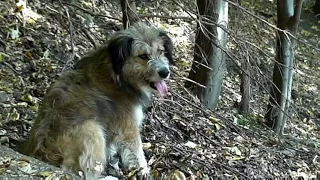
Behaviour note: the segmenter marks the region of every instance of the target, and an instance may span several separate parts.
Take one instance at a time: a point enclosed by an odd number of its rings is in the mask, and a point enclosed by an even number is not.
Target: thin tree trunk
[[[267,112],[265,116],[266,122],[267,125],[275,130],[278,134],[282,134],[286,121],[288,117],[289,113],[291,98],[291,94],[293,73],[294,57],[295,39],[285,33],[283,30],[290,32],[292,35],[296,35],[300,18],[301,11],[303,0],[278,0],[277,5],[278,20],[277,25],[281,30],[277,31],[277,50],[276,61],[274,66],[273,75],[273,85],[270,93],[270,97]]]
[[[120,0],[122,10],[122,14],[123,26],[125,29],[139,20],[139,18],[136,11],[136,7],[135,0]]]
[[[250,65],[249,60],[246,60],[244,63],[244,67],[242,71],[241,78],[240,92],[242,96],[241,98],[240,107],[239,105],[239,110],[241,114],[248,114],[250,109],[250,103],[251,91],[250,70]]]
[[[320,17],[320,0],[316,0],[315,5],[313,7],[313,11],[319,19]]]
[[[214,23],[209,23],[210,21],[215,22],[223,26],[227,27],[228,17],[228,2],[221,0],[197,0],[197,3],[199,11],[199,20],[203,22],[206,21],[207,23],[198,24],[198,30],[196,38],[195,47],[194,59],[193,63],[192,68],[189,74],[189,79],[190,79],[206,87],[206,88],[201,87],[188,82],[186,84],[187,87],[192,87],[192,91],[196,94],[205,106],[210,109],[215,109],[218,101],[222,83],[223,77],[226,70],[225,59],[225,52],[220,48],[225,48],[226,44],[227,36],[225,32],[220,28],[214,25]]]
[[[197,22],[197,27],[196,38],[195,43],[194,58],[191,70],[190,70],[188,78],[197,82],[202,85],[206,86],[208,79],[207,74],[210,72],[208,58],[212,53],[214,46],[211,41],[214,40],[217,34],[216,30],[213,25],[204,24]],[[202,16],[205,16],[209,18],[214,22],[216,22],[218,18],[216,13],[214,11],[214,5],[213,1],[207,0],[197,0],[198,12],[199,10],[198,21],[202,20]],[[188,81],[186,84],[187,87],[191,87],[193,92],[203,101],[204,88],[199,86],[195,85]]]

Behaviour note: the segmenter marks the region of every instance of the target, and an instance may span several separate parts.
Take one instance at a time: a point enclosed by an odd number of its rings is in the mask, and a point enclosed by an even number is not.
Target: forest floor
[[[269,26],[230,4],[230,35],[229,51],[238,59],[229,63],[229,70],[224,82],[218,109],[213,112],[202,107],[198,99],[183,86],[192,62],[196,23],[185,10],[195,9],[193,3],[180,3],[162,0],[163,1],[137,1],[138,13],[155,25],[165,29],[172,37],[175,47],[174,55],[177,65],[173,68],[173,75],[168,83],[170,87],[170,95],[165,98],[155,97],[152,106],[148,111],[146,120],[142,130],[144,149],[155,179],[167,179],[168,176],[204,179],[215,177],[241,179],[265,179],[270,178],[315,179],[320,169],[320,132],[320,80],[320,21],[315,18],[310,11],[312,1],[306,1],[301,21],[296,52],[296,64],[294,84],[294,104],[292,110],[292,117],[288,121],[285,131],[287,135],[279,138],[263,125],[263,117],[268,98],[268,80],[271,76],[275,45],[275,32]],[[28,4],[22,7],[13,0],[0,1],[0,144],[16,149],[20,141],[26,138],[36,116],[39,105],[49,85],[57,79],[60,73],[71,68],[74,62],[91,49],[104,43],[109,35],[121,27],[121,11],[117,1],[71,1],[28,0]],[[239,86],[238,64],[247,57],[251,60],[253,74],[251,114],[245,116],[239,115],[236,107],[240,99]],[[268,6],[263,6],[259,0],[252,4],[248,1],[242,1],[244,7],[252,9],[248,11],[275,25],[275,4],[268,1]],[[248,44],[249,42],[266,51],[261,52]]]

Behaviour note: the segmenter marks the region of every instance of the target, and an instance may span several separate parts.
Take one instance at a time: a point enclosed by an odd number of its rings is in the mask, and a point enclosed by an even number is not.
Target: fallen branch
[[[12,65],[6,62],[3,62],[4,66],[5,65],[12,70],[15,74],[19,76],[21,74],[13,68]]]
[[[112,17],[110,16],[97,13],[93,12],[90,11],[75,4],[67,3],[69,2],[64,2],[65,5],[76,7],[78,9],[84,12],[93,16],[101,17],[105,17],[111,19],[116,20],[120,22],[122,22],[122,20],[117,18]]]
[[[146,15],[139,15],[140,18],[153,18],[168,19],[180,19],[190,21],[195,20],[191,17],[185,16],[172,16],[158,15],[154,15],[148,14]]]
[[[88,31],[92,32],[89,30],[85,29],[81,29],[81,30],[92,44],[93,44],[94,48],[97,49],[97,44],[94,39],[90,34]]]
[[[184,16],[171,16],[159,15],[155,15],[148,14],[144,15],[138,15],[140,19],[141,18],[152,18],[169,19],[180,19],[190,21],[191,21],[195,18]],[[75,7],[80,10],[84,12],[93,16],[102,17],[104,17],[122,22],[122,20],[117,18],[112,17],[110,16],[97,13],[90,11],[75,4],[67,3],[69,2],[64,2],[66,5]]]

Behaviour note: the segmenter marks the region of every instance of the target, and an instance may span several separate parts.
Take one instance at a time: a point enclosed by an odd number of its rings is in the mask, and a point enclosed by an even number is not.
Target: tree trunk
[[[294,57],[295,39],[281,30],[283,30],[284,30],[290,33],[295,36],[298,28],[303,0],[278,0],[277,5],[277,16],[278,20],[277,25],[280,30],[277,31],[277,49],[276,60],[273,71],[273,84],[270,93],[270,97],[266,115],[265,114],[266,123],[269,127],[273,128],[278,134],[282,134],[287,117],[288,119],[291,97],[291,93],[293,73]]]
[[[197,0],[197,4],[199,9],[199,14],[198,19],[202,22],[197,24],[198,29],[195,44],[194,59],[191,70],[188,78],[203,86],[196,85],[191,82],[187,82],[186,86],[191,88],[192,92],[196,94],[205,106],[210,109],[215,109],[218,101],[222,83],[223,78],[226,68],[225,60],[226,56],[224,52],[221,48],[225,48],[227,40],[227,35],[224,30],[219,27],[215,26],[214,23],[220,24],[222,26],[227,27],[228,17],[228,3],[223,0]]]
[[[250,109],[250,97],[251,91],[250,70],[250,65],[249,60],[246,60],[243,65],[243,68],[241,76],[241,82],[240,89],[241,95],[242,95],[240,104],[239,109],[239,110],[241,114],[248,114]]]
[[[125,29],[139,20],[139,18],[136,11],[136,7],[135,0],[120,0],[121,5],[122,13],[123,26]]]
[[[319,19],[320,17],[320,0],[316,0],[315,5],[313,7],[313,11]]]

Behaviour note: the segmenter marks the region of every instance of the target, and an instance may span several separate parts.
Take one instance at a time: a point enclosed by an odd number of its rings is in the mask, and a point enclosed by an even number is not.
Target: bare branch
[[[117,18],[112,17],[107,15],[100,14],[98,13],[92,12],[79,6],[78,5],[69,3],[64,1],[63,4],[67,4],[66,5],[75,7],[84,12],[93,16],[100,17],[104,17],[114,20],[116,20],[120,22],[123,21]]]
[[[61,1],[62,0],[59,0],[61,7],[64,9],[68,19],[69,24],[69,28],[70,40],[72,54],[69,60],[66,61],[66,63],[63,68],[62,71],[65,71],[67,67],[71,65],[72,66],[73,66],[72,64],[75,56],[74,45],[73,32],[73,28],[72,23],[70,19],[70,16],[67,9],[66,9]]]

